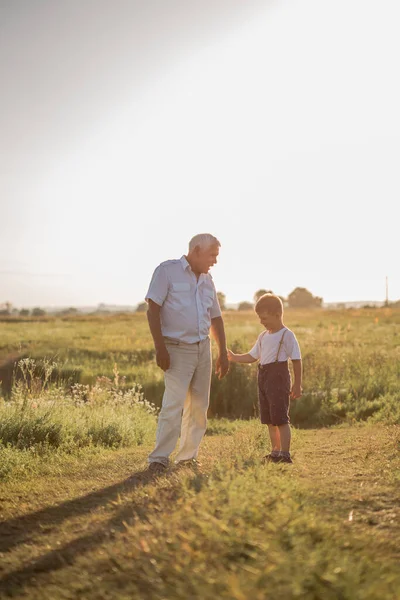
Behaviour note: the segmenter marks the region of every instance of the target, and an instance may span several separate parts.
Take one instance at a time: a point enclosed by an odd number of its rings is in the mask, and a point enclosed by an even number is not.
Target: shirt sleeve
[[[159,265],[155,270],[152,277],[148,291],[145,297],[146,302],[150,299],[160,306],[162,306],[165,300],[168,293],[168,280],[167,275],[165,269],[163,265]]]
[[[220,317],[222,313],[220,307],[217,294],[214,283],[213,284],[214,292],[214,296],[213,303],[210,310],[210,315],[211,319],[218,317]]]
[[[301,353],[300,348],[298,342],[294,333],[290,331],[290,334],[285,336],[283,343],[284,348],[286,352],[287,356],[293,360],[297,360],[301,359]]]
[[[255,345],[253,347],[249,352],[250,355],[257,360],[259,360],[261,356],[261,334],[258,338]]]

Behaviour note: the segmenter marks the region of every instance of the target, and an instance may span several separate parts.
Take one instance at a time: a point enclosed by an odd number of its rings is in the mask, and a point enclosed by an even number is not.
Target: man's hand
[[[229,369],[229,362],[227,354],[220,354],[217,359],[216,361],[216,365],[215,372],[219,379],[221,379],[228,373]]]
[[[228,350],[228,361],[231,362],[235,362],[235,355],[229,348]]]
[[[295,383],[294,383],[292,387],[290,396],[293,400],[301,397],[302,393],[302,389],[301,386]]]
[[[157,348],[156,349],[156,360],[158,367],[159,367],[164,371],[168,370],[170,366],[170,357],[167,349],[166,346],[161,346]]]

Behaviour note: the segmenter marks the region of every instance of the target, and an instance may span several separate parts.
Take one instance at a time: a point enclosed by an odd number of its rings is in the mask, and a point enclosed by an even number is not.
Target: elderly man
[[[210,234],[198,234],[189,242],[189,253],[176,260],[169,260],[162,263],[155,269],[146,298],[148,305],[147,316],[155,347],[157,364],[165,373],[165,389],[159,416],[155,448],[149,456],[149,470],[159,473],[167,468],[170,454],[173,452],[180,434],[180,444],[176,462],[196,461],[199,446],[206,429],[211,377],[211,365],[210,330],[218,345],[219,353],[216,363],[216,372],[220,379],[225,376],[229,368],[226,345],[224,326],[214,284],[209,269],[216,263],[219,252],[220,242]]]

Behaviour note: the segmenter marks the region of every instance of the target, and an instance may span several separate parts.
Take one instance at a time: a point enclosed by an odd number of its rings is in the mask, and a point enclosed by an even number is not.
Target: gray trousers
[[[176,462],[196,458],[198,453],[199,446],[206,430],[209,400],[212,362],[210,339],[208,338],[200,342],[192,344],[180,342],[165,341],[170,357],[170,367],[165,373],[165,389],[162,402],[162,407],[159,415],[155,448],[149,456],[149,462],[158,462],[168,465],[169,457],[174,450],[179,437],[180,441]]]

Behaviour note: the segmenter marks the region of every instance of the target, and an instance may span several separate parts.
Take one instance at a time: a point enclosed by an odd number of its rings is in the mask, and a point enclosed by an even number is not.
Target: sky
[[[226,294],[228,304],[252,299],[255,290],[264,288],[286,297],[298,285],[329,302],[385,300],[385,280],[388,276],[390,300],[400,299],[398,212],[400,193],[400,84],[398,74],[400,5],[397,0],[302,0],[201,0],[0,0],[0,298],[18,307],[55,306],[135,305],[144,299],[154,268],[162,261],[186,254],[189,240],[195,233],[210,232],[221,241],[220,258],[212,273],[217,290]]]

